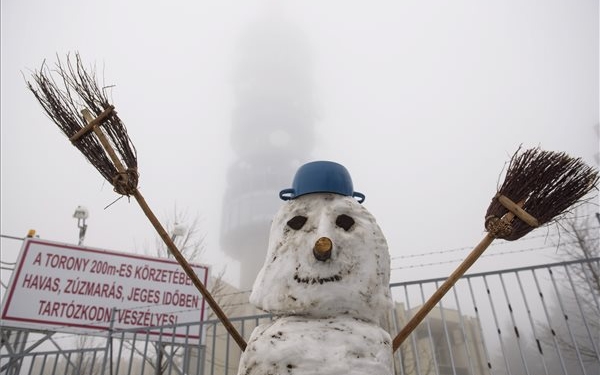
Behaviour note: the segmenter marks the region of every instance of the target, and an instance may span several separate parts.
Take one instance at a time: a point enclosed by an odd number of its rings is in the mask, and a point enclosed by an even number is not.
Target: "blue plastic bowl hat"
[[[291,188],[282,190],[279,195],[282,200],[289,200],[294,199],[300,196],[312,193],[334,193],[346,196],[351,196],[356,198],[360,204],[365,200],[365,195],[354,191],[351,177],[347,169],[343,166],[337,163],[329,161],[316,161],[302,165],[295,174]]]

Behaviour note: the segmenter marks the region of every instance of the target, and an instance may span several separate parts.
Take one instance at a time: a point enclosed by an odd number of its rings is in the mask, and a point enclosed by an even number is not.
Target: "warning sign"
[[[2,309],[2,324],[15,327],[72,332],[85,332],[89,334],[101,334],[110,329],[122,330],[200,322],[204,319],[205,301],[177,262],[169,259],[143,256],[70,245],[36,239],[26,239],[24,243],[7,291]],[[197,340],[200,336],[198,324],[174,330],[155,331],[163,337],[171,335]],[[205,285],[208,279],[208,267],[191,264],[192,268]]]

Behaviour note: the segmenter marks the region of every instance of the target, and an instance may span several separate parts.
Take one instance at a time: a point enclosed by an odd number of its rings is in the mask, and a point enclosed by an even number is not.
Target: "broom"
[[[545,151],[538,148],[529,149],[519,154],[520,148],[511,158],[504,181],[497,193],[492,199],[485,216],[485,228],[488,233],[448,278],[408,322],[393,340],[393,351],[395,352],[410,334],[458,280],[496,238],[514,241],[526,235],[534,229],[551,221],[562,214],[571,206],[579,201],[597,185],[599,179],[598,171],[588,166],[578,158],[573,158],[565,153]]]
[[[138,183],[137,154],[124,125],[118,116],[113,105],[110,105],[103,89],[101,90],[96,82],[94,71],[89,73],[84,69],[80,56],[76,54],[74,64],[68,54],[65,65],[58,60],[56,71],[60,84],[56,82],[44,62],[40,70],[32,75],[37,88],[27,81],[28,86],[46,113],[69,139],[83,154],[88,160],[113,187],[115,192],[123,196],[134,197],[170,251],[241,349],[245,349],[246,343],[195,273],[151,210],[137,187]],[[80,116],[78,109],[84,106]]]

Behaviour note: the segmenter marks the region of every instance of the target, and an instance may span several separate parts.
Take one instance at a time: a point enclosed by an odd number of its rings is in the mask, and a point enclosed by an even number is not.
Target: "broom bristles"
[[[33,80],[35,85],[28,81],[27,85],[43,108],[46,113],[69,139],[88,124],[80,113],[80,109],[87,108],[96,117],[110,106],[107,98],[96,82],[93,68],[89,74],[84,68],[79,54],[75,54],[75,62],[68,54],[65,64],[61,63],[59,59],[54,70],[50,70],[44,62],[39,71],[33,73]],[[132,187],[128,189],[124,189],[116,182],[120,180],[118,170],[93,131],[81,137],[72,143],[78,148],[87,159],[115,189],[119,194],[127,194],[137,187],[137,158],[136,151],[128,135],[124,125],[114,111],[101,125],[102,129],[122,163],[127,168],[128,182]],[[53,78],[53,73],[57,76],[57,80]]]
[[[523,209],[538,220],[540,226],[553,220],[564,213],[570,207],[581,200],[597,186],[599,178],[598,171],[587,165],[579,158],[573,158],[563,152],[544,151],[539,148],[532,148],[519,154],[519,149],[512,157],[506,173],[505,179],[497,194],[493,199],[486,213],[486,226],[492,220],[502,218],[509,210],[498,201],[498,195],[504,195],[514,202],[521,204]],[[534,229],[516,216],[511,223],[512,230],[496,237],[511,241],[521,238]]]

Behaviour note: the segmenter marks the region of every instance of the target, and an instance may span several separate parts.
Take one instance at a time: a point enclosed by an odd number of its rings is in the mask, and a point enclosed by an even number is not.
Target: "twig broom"
[[[504,181],[497,193],[492,199],[485,216],[485,227],[488,233],[448,278],[408,322],[392,341],[394,353],[409,335],[422,321],[432,309],[474,263],[494,240],[498,238],[513,241],[522,237],[534,229],[551,221],[561,214],[595,188],[599,180],[598,171],[586,165],[579,159],[573,158],[564,153],[550,152],[535,148],[519,153],[519,149],[511,158]]]
[[[89,73],[85,70],[78,54],[76,54],[74,65],[69,56],[64,66],[58,60],[56,72],[61,82],[60,86],[53,78],[44,62],[39,72],[34,72],[33,77],[37,88],[27,81],[29,87],[47,114],[69,139],[112,186],[118,194],[134,197],[170,251],[241,349],[245,351],[246,343],[206,288],[197,276],[149,207],[138,188],[137,154],[124,125],[118,116],[113,105],[110,105],[104,91],[99,88],[95,80],[94,72]],[[78,109],[84,106],[80,116]]]

